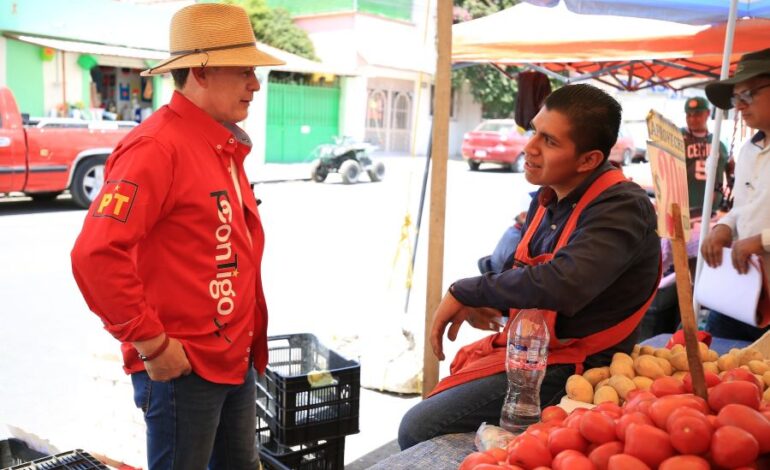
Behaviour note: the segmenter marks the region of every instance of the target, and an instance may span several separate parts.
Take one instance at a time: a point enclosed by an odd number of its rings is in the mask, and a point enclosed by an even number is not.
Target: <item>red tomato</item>
[[[623,444],[618,441],[613,441],[601,445],[597,447],[589,453],[589,458],[594,464],[597,470],[607,470],[608,462],[611,456],[623,453]]]
[[[711,443],[711,457],[716,464],[723,467],[732,468],[749,465],[756,460],[759,454],[759,445],[756,439],[748,432],[735,426],[729,425],[721,427],[714,432]]]
[[[730,404],[723,407],[719,412],[717,419],[718,427],[729,425],[736,426],[750,433],[757,441],[759,445],[759,453],[764,454],[770,451],[770,422],[759,412],[744,405],[734,404]]]
[[[475,468],[481,464],[497,464],[498,462],[494,457],[485,453],[477,452],[473,452],[466,457],[462,462],[458,470],[471,470]]]
[[[650,388],[650,390],[655,396],[660,397],[685,393],[684,384],[676,378],[669,376],[663,376],[654,380]]]
[[[648,415],[638,411],[627,413],[617,420],[615,429],[617,438],[621,441],[625,441],[625,434],[628,426],[632,423],[653,425],[654,423]]]
[[[581,433],[588,441],[600,444],[612,441],[616,439],[615,430],[615,423],[612,418],[598,411],[589,411],[582,416],[579,428]]]
[[[698,456],[692,455],[680,455],[671,457],[662,462],[658,469],[659,470],[710,470],[710,466],[708,461]]]
[[[626,401],[623,406],[625,412],[637,411],[636,407],[642,402],[656,399],[657,397],[649,391],[637,389],[634,389],[628,393],[626,397]]]
[[[551,464],[551,468],[555,470],[569,470],[564,467],[564,460],[572,456],[579,456],[583,454],[575,450],[568,449],[561,452],[555,455]]]
[[[509,467],[496,464],[488,464],[484,463],[473,467],[473,470],[510,470],[510,468]]]
[[[544,444],[547,444],[548,440],[548,437],[550,433],[550,430],[536,429],[527,429],[526,434],[536,437]]]
[[[508,454],[506,450],[498,447],[492,447],[494,448],[487,449],[484,453],[493,457],[496,462],[503,462],[507,461],[507,456]]]
[[[721,380],[718,375],[717,375],[712,372],[704,371],[704,376],[707,389],[721,383]],[[684,376],[682,380],[684,388],[687,393],[693,393],[692,379],[691,375],[688,371]]]
[[[705,402],[696,398],[694,395],[668,395],[660,398],[650,405],[649,416],[659,428],[664,429],[668,418],[673,411],[682,407],[689,407],[694,408],[702,412],[707,412]]]
[[[713,429],[705,417],[687,416],[680,416],[670,420],[668,428],[671,445],[678,451],[683,454],[703,454],[707,452],[710,446]]]
[[[623,413],[623,409],[618,405],[614,403],[610,402],[605,402],[595,406],[594,410],[600,411],[615,419],[619,418]]]
[[[760,399],[760,393],[758,388],[753,384],[747,381],[741,380],[734,380],[736,381],[723,382],[710,389],[708,396],[708,402],[713,411],[717,413],[725,406],[732,403],[745,405],[755,410],[759,409]]]
[[[626,454],[616,454],[609,458],[607,470],[651,470],[650,467],[641,460],[633,456]]]
[[[723,382],[729,382],[742,380],[756,385],[760,392],[763,390],[763,386],[757,378],[753,373],[747,370],[740,368],[735,368],[725,372],[721,380]]]
[[[588,445],[588,441],[582,436],[579,430],[572,428],[559,428],[553,430],[548,437],[547,446],[552,455],[556,455],[564,450],[571,449],[576,450],[584,454]]]
[[[624,453],[638,458],[652,468],[656,468],[663,461],[674,454],[674,450],[671,444],[668,434],[660,429],[650,425],[631,423],[626,430],[626,438],[624,448]]]
[[[525,468],[532,468],[538,466],[550,466],[552,460],[551,455],[546,446],[541,440],[534,436],[526,434],[522,434],[508,446],[508,463],[521,466]]]
[[[548,406],[542,410],[541,415],[541,421],[548,422],[554,420],[562,420],[566,419],[568,415],[564,409],[558,406]]]
[[[580,454],[570,454],[561,461],[561,468],[554,468],[554,470],[596,470],[594,465],[589,458],[584,455]]]
[[[683,416],[691,416],[702,419],[708,421],[707,415],[698,410],[694,408],[686,407],[682,407],[676,409],[672,411],[667,420],[665,429],[671,432],[669,427],[673,420]]]

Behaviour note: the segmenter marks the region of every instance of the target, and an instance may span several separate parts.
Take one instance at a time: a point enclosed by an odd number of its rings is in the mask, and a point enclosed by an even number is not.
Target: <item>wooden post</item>
[[[690,374],[692,379],[694,393],[705,400],[707,396],[707,392],[703,367],[699,354],[699,350],[697,338],[697,328],[692,299],[692,285],[684,237],[684,232],[679,205],[673,202],[672,207],[672,214],[674,222],[675,236],[671,240],[679,307],[685,338],[685,344]]]
[[[448,149],[448,137],[450,102],[451,42],[451,32],[453,3],[449,0],[437,0],[437,61],[435,83],[432,147],[432,157],[428,257],[424,344],[423,387],[423,398],[433,389],[438,381],[438,360],[433,353],[430,343],[430,332],[433,314],[440,302],[443,294],[443,272],[446,190],[446,180]]]

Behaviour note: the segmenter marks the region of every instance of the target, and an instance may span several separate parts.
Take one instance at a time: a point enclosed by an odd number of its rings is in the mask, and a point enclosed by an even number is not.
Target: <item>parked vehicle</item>
[[[317,146],[314,150],[314,160],[312,165],[311,176],[314,181],[319,182],[325,181],[329,173],[339,173],[344,183],[349,184],[356,183],[364,170],[372,182],[377,182],[383,179],[385,172],[385,166],[382,161],[372,161],[371,154],[376,147],[370,143],[354,141],[351,136],[335,137],[335,144],[324,144]]]
[[[637,149],[633,138],[628,129],[623,126],[621,126],[619,131],[618,138],[610,153],[609,159],[625,166],[630,164],[635,161],[640,160],[637,156]]]
[[[473,171],[477,171],[482,163],[494,163],[515,172],[524,172],[524,166],[523,149],[529,138],[525,131],[517,125],[513,119],[491,119],[482,121],[474,130],[465,134],[461,150],[463,159],[467,161],[469,168]]]
[[[66,190],[70,190],[74,203],[86,209],[102,187],[105,161],[116,145],[137,123],[122,121],[87,121],[75,119],[47,118],[32,120],[21,114],[11,90],[0,86],[0,197],[17,191],[38,200],[51,200]]]

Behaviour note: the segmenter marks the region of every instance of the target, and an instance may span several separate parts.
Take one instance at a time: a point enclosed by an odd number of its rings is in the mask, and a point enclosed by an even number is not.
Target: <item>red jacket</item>
[[[163,332],[181,341],[195,372],[209,381],[230,384],[242,383],[251,357],[256,368],[262,373],[267,363],[267,310],[261,282],[261,265],[264,237],[255,199],[243,171],[243,161],[252,146],[245,133],[235,126],[227,129],[179,93],[175,93],[169,105],[160,109],[122,141],[106,163],[104,186],[90,208],[72,253],[74,275],[88,305],[104,322],[105,329],[122,342],[125,372],[132,373],[144,369],[131,342],[152,338]],[[241,206],[229,169],[231,157],[237,167],[243,202]]]

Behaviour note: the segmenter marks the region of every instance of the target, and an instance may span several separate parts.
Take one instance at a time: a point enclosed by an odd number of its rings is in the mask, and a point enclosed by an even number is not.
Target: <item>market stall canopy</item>
[[[455,64],[470,63],[484,63],[496,65],[519,65],[544,72],[568,82],[595,79],[617,88],[635,90],[661,85],[672,88],[692,86],[699,77],[701,81],[718,78],[726,27],[724,22],[714,25],[691,25],[667,21],[619,16],[574,14],[561,4],[549,9],[523,3],[491,15],[453,26],[452,60]],[[770,19],[742,19],[737,22],[732,61],[736,63],[741,54],[766,47],[770,42]]]
[[[611,0],[563,0],[570,11],[582,14],[623,16],[640,18],[661,19],[680,23],[695,24],[716,24],[726,22],[730,6],[729,0]],[[737,18],[770,18],[770,0],[739,0],[737,4]],[[551,7],[556,6],[561,0],[523,0],[534,5]]]

